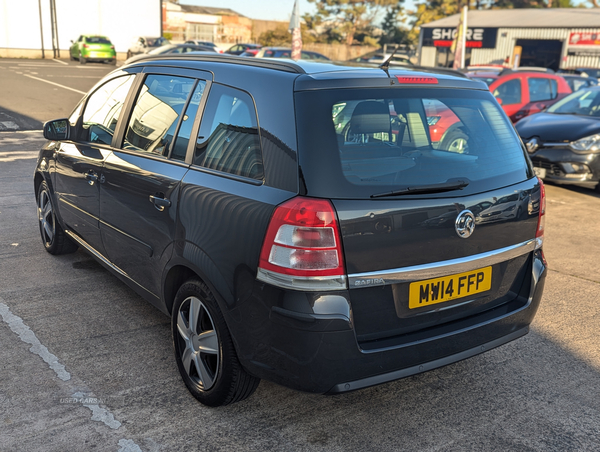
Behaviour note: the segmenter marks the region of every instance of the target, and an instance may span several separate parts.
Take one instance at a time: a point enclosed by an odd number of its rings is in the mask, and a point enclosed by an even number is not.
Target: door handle
[[[170,207],[171,206],[171,202],[169,199],[162,197],[154,195],[150,195],[149,198],[150,202],[152,202],[157,210],[162,212],[166,208]]]
[[[89,172],[84,174],[85,179],[88,181],[89,185],[94,185],[94,184],[98,179],[98,175],[91,170]]]

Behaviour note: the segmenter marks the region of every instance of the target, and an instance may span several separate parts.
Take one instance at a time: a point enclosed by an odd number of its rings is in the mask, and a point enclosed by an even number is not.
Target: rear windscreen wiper
[[[375,198],[404,195],[439,193],[462,189],[469,185],[469,180],[465,178],[460,179],[450,179],[443,183],[417,186],[407,187],[389,192],[374,194],[369,197]]]

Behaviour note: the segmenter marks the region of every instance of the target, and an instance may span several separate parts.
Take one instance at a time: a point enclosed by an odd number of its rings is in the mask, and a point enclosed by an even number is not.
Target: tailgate
[[[333,200],[340,222],[345,261],[348,274],[354,323],[359,341],[369,341],[416,332],[483,312],[514,301],[525,284],[529,284],[527,267],[533,250],[539,211],[539,184],[535,178],[522,183],[490,192],[463,197],[427,199]],[[468,238],[459,237],[456,224],[458,215],[467,210],[471,212],[475,220],[474,230]]]

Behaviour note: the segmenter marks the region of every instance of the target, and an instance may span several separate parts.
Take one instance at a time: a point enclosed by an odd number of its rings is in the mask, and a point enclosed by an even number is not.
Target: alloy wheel
[[[48,191],[42,190],[39,196],[38,203],[38,216],[40,224],[40,229],[42,236],[42,238],[47,247],[52,244],[55,236],[56,230],[55,222],[52,205]]]
[[[192,296],[184,300],[177,313],[177,329],[179,334],[180,356],[183,366],[189,378],[201,387],[205,391],[210,389],[214,385],[218,375],[220,356],[219,340],[215,329],[213,320],[208,310],[200,299]]]

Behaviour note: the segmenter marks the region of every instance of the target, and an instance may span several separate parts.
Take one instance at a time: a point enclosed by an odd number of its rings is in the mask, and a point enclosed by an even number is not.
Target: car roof
[[[444,87],[467,88],[488,91],[488,86],[483,82],[469,79],[467,76],[454,71],[446,71],[442,69],[415,67],[390,67],[388,71],[372,66],[343,62],[300,60],[264,58],[249,58],[224,54],[188,54],[178,55],[158,55],[146,58],[131,65],[166,65],[173,66],[175,62],[181,67],[203,70],[211,70],[216,69],[222,64],[236,64],[241,71],[246,70],[250,72],[252,67],[297,74],[295,89],[300,90],[349,87],[386,87],[403,84],[395,76],[405,76],[415,80],[420,77],[424,80],[438,79],[435,86]],[[415,86],[423,85],[416,82]]]

